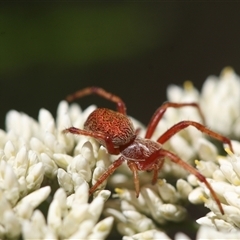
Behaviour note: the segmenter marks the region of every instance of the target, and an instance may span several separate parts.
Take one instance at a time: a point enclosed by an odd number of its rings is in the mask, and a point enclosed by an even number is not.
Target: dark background
[[[128,106],[128,113],[146,124],[155,110],[166,98],[166,87],[172,83],[180,85],[186,80],[191,80],[198,89],[209,75],[219,75],[224,66],[232,66],[238,74],[240,70],[240,24],[239,3],[223,2],[162,2],[93,2],[87,3],[81,2],[29,3],[14,4],[0,3],[0,127],[4,129],[5,114],[11,109],[22,111],[37,119],[39,109],[43,107],[55,114],[58,103],[68,94],[87,86],[98,85],[122,97]],[[108,102],[95,97],[88,97],[78,101],[84,108],[93,102],[101,106],[116,107]]]

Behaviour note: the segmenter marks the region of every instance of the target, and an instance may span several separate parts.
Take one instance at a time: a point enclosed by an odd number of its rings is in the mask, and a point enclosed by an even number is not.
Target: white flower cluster
[[[136,199],[134,191],[125,188],[121,189],[116,189],[117,195],[121,200],[118,206],[112,202],[108,204],[104,212],[108,216],[110,215],[115,217],[117,224],[118,231],[123,235],[133,237],[125,237],[125,239],[143,239],[147,238],[156,239],[164,233],[157,228],[167,221],[183,221],[186,211],[182,204],[186,199],[195,204],[204,204],[212,211],[204,217],[196,221],[205,227],[201,229],[209,229],[206,227],[214,227],[214,230],[209,231],[209,239],[214,239],[213,234],[216,229],[220,231],[223,238],[228,238],[234,236],[238,239],[240,236],[240,223],[239,216],[240,204],[239,200],[240,188],[240,160],[237,154],[240,154],[240,143],[236,141],[232,141],[234,154],[228,149],[226,149],[228,156],[220,156],[217,147],[203,136],[199,130],[190,127],[168,140],[170,141],[163,147],[175,152],[183,159],[189,162],[194,156],[198,156],[202,161],[195,161],[199,171],[206,177],[220,200],[225,213],[224,215],[221,214],[218,206],[204,183],[199,182],[197,178],[191,174],[187,177],[187,181],[181,179],[177,181],[176,188],[163,180],[158,182],[155,186],[144,185],[141,189],[140,197]],[[218,128],[215,128],[214,122],[220,122],[223,129],[227,123],[229,127],[226,133],[226,126],[224,130],[219,132],[223,134],[225,133],[229,136],[234,136],[231,126],[233,126],[236,130],[239,124],[235,124],[240,118],[240,104],[238,91],[240,91],[240,79],[231,68],[227,68],[223,70],[219,80],[215,77],[208,78],[204,85],[202,93],[199,93],[190,82],[186,82],[183,88],[173,85],[168,88],[168,100],[174,102],[199,102],[205,117],[206,125],[212,129],[218,132]],[[155,133],[153,137],[155,139],[177,122],[184,120],[193,120],[201,122],[202,120],[197,110],[192,107],[186,107],[179,109],[168,109],[162,120],[158,125]],[[162,172],[167,173],[171,176],[187,175],[177,164],[165,163]],[[214,107],[215,113],[213,121],[211,112],[208,108],[210,104],[213,104],[215,94],[228,114],[222,114],[222,110],[218,111],[219,107]],[[206,93],[208,84],[213,81],[214,78],[215,85],[220,86],[213,89],[217,92],[212,92],[207,100]],[[128,180],[118,176],[114,176],[110,181],[117,183],[117,177],[121,183]],[[208,230],[202,230],[199,234],[199,239],[203,236],[207,236]],[[150,177],[143,173],[143,181],[150,181]],[[231,97],[236,94],[238,95],[235,102]],[[235,115],[229,113],[230,109],[234,109]],[[227,89],[228,99],[226,95],[223,89]],[[220,100],[222,93],[223,97],[226,101]],[[206,109],[204,103],[208,100]],[[233,235],[228,235],[229,232],[234,232]],[[212,120],[213,125],[210,124]]]
[[[110,191],[102,190],[96,192],[91,203],[89,199],[89,183],[94,185],[113,160],[104,147],[100,146],[93,138],[68,134],[62,134],[62,130],[71,126],[82,128],[87,116],[96,108],[92,106],[82,112],[78,105],[69,105],[64,100],[59,104],[56,121],[46,109],[41,109],[37,121],[26,115],[12,110],[7,114],[6,123],[6,131],[0,129],[0,239],[16,239],[20,236],[24,239],[106,239],[112,228],[114,218],[119,233],[123,236],[123,240],[138,239],[171,239],[162,231],[162,226],[169,222],[182,222],[188,213],[185,207],[187,201],[197,204],[203,203],[212,211],[197,221],[201,226],[196,239],[240,238],[240,203],[239,199],[240,193],[240,142],[232,140],[234,154],[226,147],[227,156],[220,156],[217,147],[203,136],[199,130],[190,127],[173,136],[163,147],[174,152],[189,163],[193,164],[194,157],[198,156],[200,160],[195,162],[199,171],[205,176],[218,196],[224,210],[225,214],[221,214],[218,206],[210,194],[209,189],[194,176],[188,173],[176,164],[166,161],[160,175],[161,179],[165,176],[186,178],[177,180],[176,185],[172,185],[164,179],[158,181],[154,186],[150,185],[152,175],[146,172],[140,173],[141,185],[140,197],[136,198],[132,185],[133,179],[131,171],[123,164],[109,180],[109,186],[115,188],[116,194],[109,201]],[[168,100],[174,102],[198,102],[204,114],[206,125],[213,130],[239,140],[240,132],[240,79],[231,68],[225,68],[219,78],[210,76],[205,83],[201,92],[194,88],[190,82],[186,82],[183,88],[172,85],[168,88]],[[153,135],[154,140],[176,123],[183,120],[203,121],[198,112],[193,106],[176,109],[168,109]],[[144,134],[145,128],[133,118],[134,125],[144,130],[139,133]],[[189,238],[181,233],[175,235],[176,240]],[[99,220],[102,213],[106,218]]]
[[[240,235],[239,233],[223,232],[218,231],[214,228],[206,227],[201,226],[197,233],[196,238],[198,240],[202,240],[202,239],[206,240],[227,239],[231,240],[235,239],[239,239]],[[153,229],[130,236],[125,236],[124,235],[123,240],[150,240],[148,239],[155,240],[163,239],[166,240],[171,240],[171,238],[162,231],[161,230]],[[174,240],[191,240],[189,237],[184,234],[179,232],[175,236]]]
[[[223,207],[225,214],[221,214],[217,205],[210,195],[209,191],[203,183],[198,182],[194,176],[190,175],[187,179],[192,186],[200,185],[192,191],[189,195],[190,202],[197,204],[203,201],[208,208],[212,211],[204,217],[200,218],[197,222],[202,225],[214,227],[223,232],[235,232],[240,238],[240,222],[239,218],[240,210],[240,204],[239,200],[240,194],[240,142],[236,141],[232,141],[234,152],[233,154],[228,147],[225,150],[228,156],[220,156],[217,147],[205,139],[199,139],[195,147],[197,153],[201,160],[196,162],[197,167],[201,173],[205,176],[217,194]],[[180,97],[190,98],[194,95],[197,96],[197,100],[200,104],[206,120],[206,125],[216,132],[239,139],[240,115],[240,77],[231,68],[227,67],[222,72],[219,78],[212,76],[207,79],[203,86],[201,94],[196,94],[197,90],[192,87],[183,89],[172,85],[168,90],[168,94],[173,101],[172,96],[177,92]]]
[[[225,214],[221,215],[213,199],[210,198],[206,199],[202,198],[206,206],[212,211],[205,216],[197,220],[198,223],[203,225],[215,227],[217,229],[221,229],[221,231],[230,232],[234,232],[239,231],[240,225],[240,221],[239,217],[240,211],[240,204],[239,200],[240,192],[240,159],[238,155],[234,154],[226,147],[227,156],[220,156],[216,155],[212,160],[212,162],[204,160],[197,162],[197,167],[202,174],[206,176],[211,185],[219,197],[223,207]],[[204,191],[209,197],[209,191],[200,183],[200,187],[194,189],[189,196],[189,200],[196,204],[195,199],[199,198],[201,194],[202,196]],[[211,145],[206,143],[205,148],[209,148],[207,150],[210,156],[212,156],[216,153],[216,149]],[[233,143],[234,151],[236,148],[236,152],[240,152],[240,143],[235,141]]]
[[[115,204],[114,200],[107,203],[104,212],[105,215],[115,217],[118,231],[123,235],[130,236],[140,232],[142,232],[157,228],[157,224],[162,225],[169,221],[174,222],[180,222],[185,219],[187,211],[181,204],[187,200],[188,195],[192,190],[192,188],[188,182],[182,179],[177,180],[176,189],[170,184],[169,184],[164,180],[159,180],[155,186],[149,185],[144,185],[141,189],[140,197],[136,198],[134,190],[116,188],[116,196],[121,200],[119,205]]]
[[[10,111],[7,116],[6,123],[7,132],[0,130],[0,238],[16,238],[21,235],[25,239],[56,239],[77,238],[90,239],[95,238],[104,240],[112,228],[113,220],[112,216],[99,222],[98,221],[103,210],[104,202],[109,198],[110,192],[106,190],[100,191],[96,198],[89,204],[88,202],[89,196],[88,192],[89,188],[87,182],[95,183],[98,176],[109,166],[110,162],[109,157],[104,148],[99,148],[99,144],[92,139],[80,137],[76,138],[70,135],[62,134],[62,130],[72,125],[81,127],[89,113],[95,109],[94,105],[83,112],[77,105],[73,105],[69,108],[68,104],[64,101],[59,104],[56,122],[50,113],[44,109],[40,109],[38,122],[25,114],[14,111]],[[36,208],[44,201],[50,203],[46,221],[42,212]],[[60,187],[54,195],[54,192],[60,185]]]
[[[240,77],[236,74],[232,68],[226,67],[222,72],[219,78],[215,76],[208,77],[203,86],[201,94],[200,103],[201,107],[206,118],[206,123],[212,128],[216,131],[225,135],[235,138],[239,139],[240,137],[240,100]]]

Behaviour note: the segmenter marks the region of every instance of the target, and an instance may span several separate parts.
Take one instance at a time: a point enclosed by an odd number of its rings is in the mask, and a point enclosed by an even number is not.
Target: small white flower
[[[123,240],[139,240],[137,239],[147,240],[149,239],[156,240],[160,239],[171,240],[165,233],[159,230],[153,229],[154,230],[150,230],[139,233],[132,236],[125,236],[124,235]]]
[[[113,217],[109,217],[107,218],[106,218],[101,221],[95,225],[93,229],[91,234],[86,238],[90,240],[93,239],[105,239],[109,233],[109,229],[113,224],[114,217],[113,219]]]
[[[49,186],[48,186],[41,188],[29,194],[20,200],[17,204],[14,209],[18,215],[24,218],[24,216],[29,215],[21,211],[24,209],[28,212],[40,205],[48,196],[49,195],[51,190]]]
[[[57,239],[57,237],[54,233],[47,225],[45,219],[43,215],[39,210],[35,210],[33,214],[32,215],[31,220],[23,220],[22,223],[22,234],[25,240],[26,239]]]
[[[176,234],[174,239],[177,240],[191,240],[189,237],[184,234],[179,232],[179,233]]]
[[[10,238],[15,238],[19,236],[21,232],[21,226],[20,222],[18,218],[16,218],[15,213],[13,211],[9,210],[4,212],[2,221],[4,224],[5,231],[7,232],[7,237]]]
[[[58,173],[57,176],[59,185],[65,190],[67,194],[71,194],[73,191],[74,187],[74,183],[73,183],[71,175],[62,169],[58,169]]]
[[[16,204],[16,203],[19,198],[20,193],[19,190],[19,186],[16,175],[15,175],[13,170],[11,166],[7,162],[3,161],[1,161],[0,164],[0,187],[3,192],[4,190],[4,194],[6,198],[12,205]]]
[[[187,199],[189,195],[193,190],[193,187],[186,181],[182,179],[179,179],[176,184],[177,191],[182,199]]]

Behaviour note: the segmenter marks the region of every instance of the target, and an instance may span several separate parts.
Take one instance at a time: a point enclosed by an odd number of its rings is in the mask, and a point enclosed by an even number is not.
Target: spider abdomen
[[[104,108],[98,108],[90,114],[86,121],[84,125],[84,129],[89,131],[96,132],[107,133],[107,135],[111,138],[114,145],[118,147],[118,146],[122,146],[127,144],[133,140],[136,137],[134,128],[131,120],[125,115],[121,113]]]

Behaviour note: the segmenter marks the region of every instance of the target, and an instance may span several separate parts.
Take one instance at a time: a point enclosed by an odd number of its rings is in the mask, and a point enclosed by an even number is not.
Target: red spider
[[[186,170],[193,174],[202,182],[206,185],[217,204],[222,214],[224,214],[223,208],[217,195],[205,177],[201,174],[193,167],[181,159],[175,154],[163,148],[162,145],[174,135],[183,129],[189,126],[193,126],[202,132],[216,139],[228,144],[233,153],[232,145],[229,139],[217,133],[210,130],[200,123],[192,121],[182,121],[174,125],[159,137],[156,141],[150,140],[157,125],[168,107],[179,108],[189,106],[195,107],[198,111],[201,117],[203,118],[202,113],[197,103],[179,103],[167,102],[157,109],[149,123],[146,131],[145,138],[139,137],[136,130],[135,130],[131,120],[127,117],[125,105],[121,98],[108,92],[101,88],[97,87],[88,87],[68,96],[66,100],[70,101],[91,94],[96,94],[117,104],[117,111],[104,108],[98,108],[89,115],[84,125],[84,129],[78,129],[73,127],[63,130],[64,133],[70,132],[70,133],[88,136],[92,137],[99,141],[107,150],[111,154],[121,156],[115,161],[114,161],[91,188],[88,193],[92,194],[125,160],[133,174],[134,178],[134,182],[137,198],[139,195],[139,184],[138,171],[153,171],[153,175],[152,184],[155,184],[157,180],[159,171],[163,166],[165,157],[167,157],[173,162],[181,166]]]

